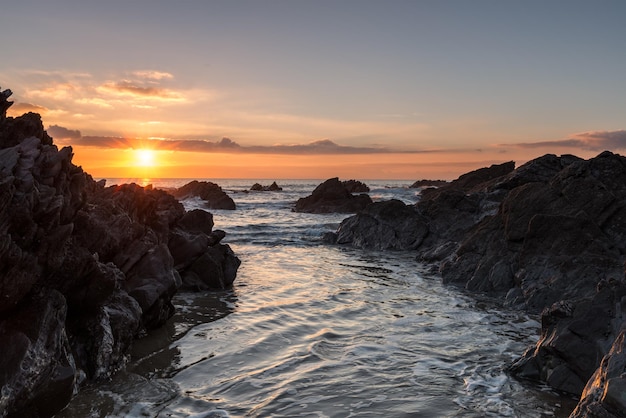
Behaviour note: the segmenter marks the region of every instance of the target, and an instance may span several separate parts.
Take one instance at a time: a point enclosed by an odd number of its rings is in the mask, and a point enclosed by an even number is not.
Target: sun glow
[[[136,166],[143,167],[154,167],[156,164],[155,151],[148,149],[138,149],[134,151],[135,157],[136,163],[135,161]]]

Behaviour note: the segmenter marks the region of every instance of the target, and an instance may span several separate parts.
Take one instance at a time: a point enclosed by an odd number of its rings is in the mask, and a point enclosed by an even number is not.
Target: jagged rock
[[[618,280],[605,280],[599,284],[594,296],[573,300],[560,300],[543,311],[541,337],[535,347],[531,347],[511,368],[513,373],[523,378],[545,382],[550,386],[565,392],[580,394],[598,366],[602,358],[607,354],[626,321],[626,312],[623,311],[622,300],[626,294],[626,283]]]
[[[198,197],[205,201],[207,208],[216,209],[235,210],[236,206],[233,200],[222,190],[220,186],[214,183],[210,182],[194,180],[177,189],[170,191],[172,195],[179,199],[184,199],[192,197]]]
[[[316,187],[310,196],[300,199],[296,202],[294,211],[298,212],[319,213],[354,213],[365,208],[367,205],[372,203],[371,199],[367,194],[354,195],[348,191],[346,187],[340,182],[338,178],[331,178]]]
[[[364,183],[360,181],[351,179],[351,180],[342,181],[342,183],[350,193],[366,193],[370,192],[370,188]]]
[[[6,118],[6,113],[8,109],[13,103],[12,101],[8,101],[8,98],[12,95],[12,91],[9,89],[7,89],[3,91],[0,88],[0,121],[4,121]]]
[[[134,184],[106,187],[104,182],[97,182],[72,163],[72,148],[58,149],[44,130],[39,115],[30,113],[18,118],[0,119],[0,287],[2,294],[0,301],[0,411],[9,416],[48,417],[64,407],[81,382],[87,379],[107,378],[125,365],[132,341],[147,330],[162,324],[173,314],[172,296],[181,286],[181,274],[204,256],[212,258],[212,270],[202,272],[202,280],[222,289],[232,285],[240,262],[229,247],[220,243],[226,233],[213,229],[212,216],[203,210],[186,213],[180,202],[166,192]]]
[[[282,187],[278,186],[276,182],[274,181],[271,185],[267,186],[264,186],[259,183],[255,183],[250,189],[252,191],[283,191]]]

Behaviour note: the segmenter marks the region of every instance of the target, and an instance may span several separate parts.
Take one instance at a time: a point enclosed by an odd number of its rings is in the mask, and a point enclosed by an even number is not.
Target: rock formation
[[[184,199],[192,197],[198,197],[206,202],[206,207],[210,209],[216,209],[235,210],[236,206],[233,200],[223,191],[219,185],[211,182],[194,180],[177,189],[169,191],[170,193],[179,199]]]
[[[72,163],[72,148],[58,149],[44,130],[39,114],[30,113],[18,118],[3,118],[0,122],[0,286],[2,297],[0,301],[0,411],[9,416],[48,417],[62,409],[82,383],[89,379],[106,378],[124,366],[132,341],[142,333],[164,323],[173,313],[172,296],[183,285],[194,288],[226,288],[233,282],[239,262],[228,246],[219,243],[224,232],[214,230],[211,215],[203,211],[187,213],[176,199],[163,191],[131,185],[105,187]]]
[[[373,202],[367,194],[353,195],[338,178],[331,178],[316,187],[310,196],[300,199],[296,202],[294,211],[298,212],[319,213],[354,213],[365,208],[365,207]]]
[[[259,183],[255,183],[250,189],[252,191],[282,191],[283,189],[274,181],[271,185],[267,186],[264,186]]]
[[[626,376],[617,372],[623,365],[623,333],[625,328],[626,284],[624,273],[626,246],[626,158],[605,151],[590,161],[567,155],[561,156],[545,155],[515,169],[512,162],[477,170],[436,189],[426,189],[414,208],[403,208],[397,203],[380,202],[343,221],[334,237],[334,241],[362,247],[416,250],[417,258],[433,265],[446,283],[454,283],[471,290],[502,295],[507,304],[542,314],[542,336],[536,346],[530,348],[510,369],[520,377],[544,382],[556,389],[578,395],[584,390],[584,404],[579,405],[577,416],[596,416],[583,411],[604,410],[625,414],[624,401],[616,398],[617,389],[626,386]],[[393,208],[393,216],[386,214]]]
[[[350,193],[366,193],[370,192],[370,188],[364,183],[360,181],[351,179],[352,180],[348,180],[342,181],[342,183]]]

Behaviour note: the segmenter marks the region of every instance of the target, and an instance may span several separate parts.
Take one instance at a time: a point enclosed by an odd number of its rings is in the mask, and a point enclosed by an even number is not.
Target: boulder
[[[350,244],[362,248],[372,248],[381,250],[392,249],[398,250],[403,249],[414,249],[419,247],[428,232],[428,227],[424,219],[414,207],[406,205],[402,202],[397,200],[392,200],[371,204],[354,216],[343,221],[338,228],[335,241],[339,244]]]
[[[294,210],[297,212],[318,213],[354,213],[363,209],[372,202],[371,198],[366,194],[354,195],[348,191],[345,185],[340,182],[338,178],[331,178],[316,187],[310,196],[300,199],[296,202]]]
[[[234,202],[222,189],[219,185],[211,182],[194,180],[177,189],[169,191],[172,195],[181,200],[192,197],[198,197],[205,201],[207,208],[214,209],[235,210],[236,206]]]

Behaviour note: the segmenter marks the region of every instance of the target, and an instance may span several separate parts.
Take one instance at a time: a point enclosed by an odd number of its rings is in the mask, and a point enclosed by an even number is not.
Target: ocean
[[[322,180],[278,180],[281,192],[248,192],[255,182],[268,186],[273,180],[214,180],[236,201],[236,211],[212,210],[216,229],[227,231],[223,243],[229,244],[242,262],[232,291],[177,294],[173,300],[178,312],[165,326],[136,341],[126,369],[108,381],[88,385],[58,417],[515,417],[567,417],[576,402],[537,385],[512,379],[504,369],[539,337],[540,324],[537,317],[502,307],[499,301],[442,284],[440,278],[419,262],[411,252],[379,252],[325,244],[320,239],[325,232],[334,231],[348,214],[309,214],[292,212],[296,199],[309,195]],[[366,181],[374,201],[395,198],[411,204],[419,200],[419,189],[409,189],[410,181],[370,181]],[[180,187],[189,179],[139,180],[135,182],[162,187]],[[203,208],[201,200],[190,199],[183,202],[187,209]],[[106,184],[120,183],[115,178]]]

